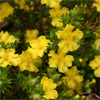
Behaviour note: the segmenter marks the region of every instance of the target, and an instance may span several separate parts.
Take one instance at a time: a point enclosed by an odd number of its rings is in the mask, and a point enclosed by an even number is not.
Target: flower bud
[[[55,80],[58,80],[59,79],[61,74],[55,74],[51,77]]]
[[[77,94],[75,98],[77,99],[81,96],[78,95]]]
[[[84,61],[83,60],[81,57],[79,60],[80,63]]]
[[[50,73],[51,74],[55,72],[55,69],[53,68],[49,68],[47,69],[48,73]]]
[[[79,22],[75,22],[75,26],[78,27],[82,24]]]
[[[41,100],[41,98],[40,94],[35,94],[33,98],[33,100],[38,99],[36,100]]]
[[[80,11],[78,6],[76,4],[75,7],[72,11],[75,16],[77,16],[79,14],[79,10]]]
[[[82,97],[82,99],[86,98],[84,94]]]
[[[31,85],[35,85],[36,81],[36,79],[32,79],[31,81]]]
[[[1,80],[0,83],[0,89],[3,85],[3,82]]]

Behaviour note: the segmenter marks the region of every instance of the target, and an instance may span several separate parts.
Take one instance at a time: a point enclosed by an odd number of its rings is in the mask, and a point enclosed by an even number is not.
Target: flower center
[[[70,33],[67,37],[68,40],[71,40],[73,38],[71,34]]]
[[[32,59],[29,55],[26,59],[27,62],[31,62],[32,60]]]
[[[1,11],[0,14],[1,15],[3,15],[7,13],[5,11]]]
[[[5,54],[4,57],[5,60],[7,60],[9,56],[8,54]]]
[[[59,61],[61,61],[63,60],[63,56],[59,56],[58,60],[59,58]]]
[[[32,39],[36,39],[36,37],[34,36],[32,36]]]
[[[70,79],[74,79],[74,75],[70,75]]]
[[[61,13],[57,13],[57,17],[60,17],[61,15]]]
[[[45,91],[49,89],[47,85],[45,85],[44,88]]]
[[[5,40],[1,40],[1,44],[3,41],[5,44]]]
[[[43,47],[41,46],[43,45],[39,44],[36,46],[40,49]]]

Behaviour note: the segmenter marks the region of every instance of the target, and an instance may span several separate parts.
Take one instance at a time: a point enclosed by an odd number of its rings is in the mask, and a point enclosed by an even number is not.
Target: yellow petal
[[[79,40],[83,38],[83,32],[78,29],[76,29],[72,34],[75,39]]]

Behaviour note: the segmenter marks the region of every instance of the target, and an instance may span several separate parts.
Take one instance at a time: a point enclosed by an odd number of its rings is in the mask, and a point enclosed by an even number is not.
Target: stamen
[[[7,60],[9,56],[10,55],[6,54],[4,55],[4,59],[6,59]]]
[[[27,62],[31,62],[32,60],[32,59],[29,55],[26,59]]]
[[[36,46],[40,49],[43,47],[41,46],[43,45],[39,44]]]

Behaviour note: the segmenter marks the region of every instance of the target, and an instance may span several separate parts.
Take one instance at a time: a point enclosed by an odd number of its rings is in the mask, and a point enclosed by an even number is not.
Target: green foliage
[[[0,94],[5,92],[6,91],[11,87],[12,79],[8,78],[9,72],[10,74],[10,68],[12,67],[8,66],[6,69],[2,68],[1,70],[0,68]]]

